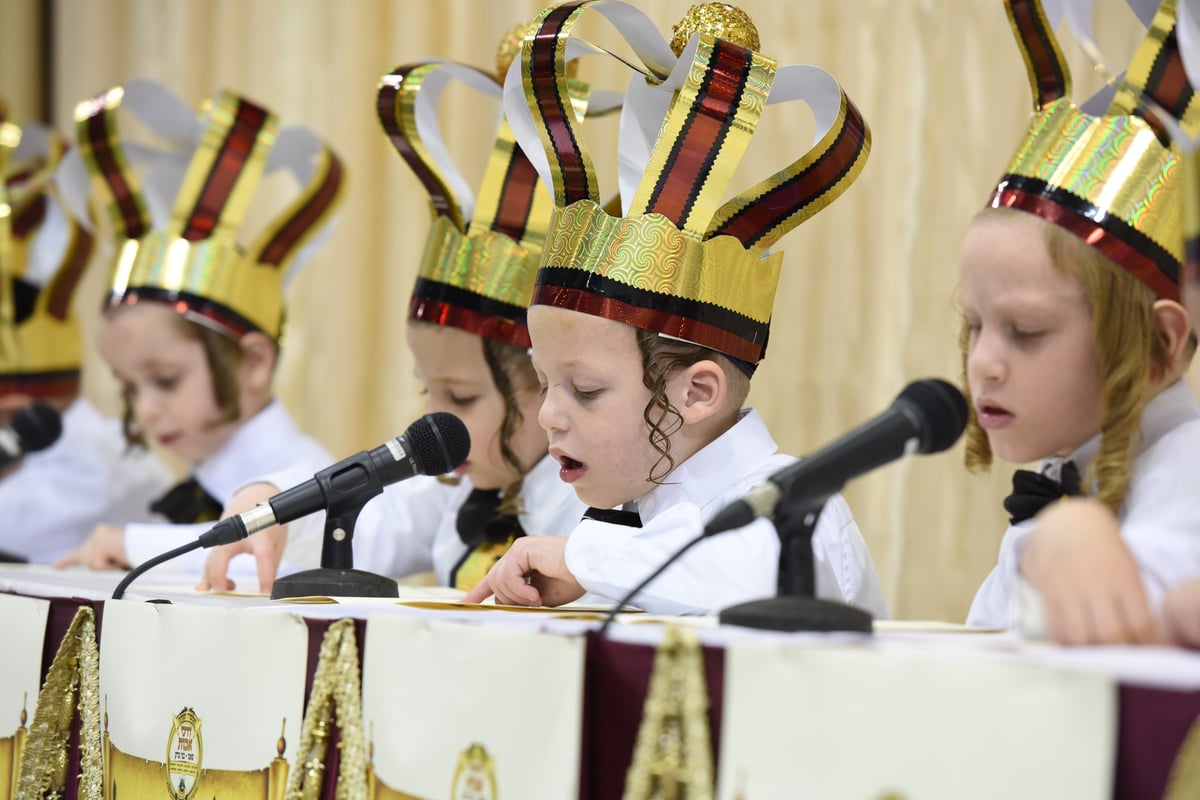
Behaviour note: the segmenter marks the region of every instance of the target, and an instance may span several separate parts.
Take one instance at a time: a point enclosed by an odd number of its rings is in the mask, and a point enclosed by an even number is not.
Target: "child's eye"
[[[176,376],[169,376],[167,377],[155,377],[152,381],[153,385],[159,390],[168,392],[174,390],[177,386],[179,382],[179,378]]]
[[[1032,342],[1044,335],[1045,331],[1041,330],[1026,329],[1013,326],[1011,332],[1014,339],[1023,342]]]
[[[478,396],[459,396],[452,393],[447,395],[449,402],[453,405],[464,408],[472,405],[479,399]]]
[[[593,400],[603,393],[603,389],[599,389],[585,390],[574,386],[572,390],[576,398],[584,402]]]

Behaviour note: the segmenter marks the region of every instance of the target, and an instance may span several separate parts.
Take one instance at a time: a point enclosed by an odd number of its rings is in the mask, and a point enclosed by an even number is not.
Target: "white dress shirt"
[[[1142,440],[1132,467],[1128,491],[1119,515],[1121,536],[1137,563],[1152,608],[1158,608],[1167,589],[1187,579],[1200,576],[1200,493],[1197,489],[1197,477],[1200,473],[1200,409],[1188,385],[1181,380],[1159,393],[1147,404],[1142,421]],[[1030,602],[1030,589],[1020,576],[1019,564],[1035,521],[1031,519],[1009,527],[1001,543],[998,562],[979,589],[966,620],[970,625],[1004,628],[1017,626],[1024,609]],[[1069,456],[1083,476],[1100,445],[1098,434]],[[1041,461],[1039,471],[1056,480],[1064,458]],[[1037,608],[1029,608],[1028,613],[1037,614]]]
[[[458,511],[474,487],[466,477],[455,486],[428,476],[418,476],[386,487],[382,494],[368,502],[358,519],[353,540],[355,568],[394,577],[433,570],[439,585],[448,585],[450,573],[468,551],[456,527]],[[525,476],[521,492],[523,510],[517,517],[526,535],[567,535],[578,523],[586,509],[571,487],[558,478],[559,464],[551,457],[543,457]],[[313,523],[305,520],[306,535],[311,535]]]
[[[118,420],[105,417],[84,398],[77,398],[62,415],[62,435],[50,448],[26,455],[14,472],[0,480],[0,549],[35,563],[52,563],[80,545],[100,523],[119,525],[162,519],[149,511],[150,504],[174,484],[173,474],[163,462],[147,450],[127,446]]]
[[[636,502],[643,527],[637,528],[586,519],[572,532],[566,548],[567,567],[590,594],[613,600],[619,599],[703,529],[704,524],[723,508],[774,473],[798,460],[777,452],[777,446],[756,411],[747,408],[733,427],[674,469],[662,483]],[[712,613],[734,604],[776,595],[780,542],[772,522],[763,518],[743,528],[717,535],[694,546],[633,599],[634,604],[652,613],[677,614]],[[886,607],[868,549],[843,497],[834,494],[824,506],[813,535],[817,596],[858,606],[878,618],[887,618]]]
[[[267,407],[238,427],[223,447],[195,466],[191,473],[204,489],[223,506],[228,504],[238,490],[252,483],[269,483],[282,490],[312,478],[315,473],[332,463],[332,457],[316,440],[301,433],[282,404],[273,400]],[[136,565],[155,555],[188,543],[212,527],[211,522],[186,525],[158,524],[134,524],[125,526],[125,547],[130,563]],[[299,537],[294,543],[290,535],[281,572],[319,566],[321,541]],[[207,555],[205,550],[196,550],[157,568],[199,572]],[[236,571],[253,571],[252,557],[238,556],[240,568],[230,567]]]

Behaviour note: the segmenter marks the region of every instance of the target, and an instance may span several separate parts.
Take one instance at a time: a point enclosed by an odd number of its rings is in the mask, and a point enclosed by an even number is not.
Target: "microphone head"
[[[412,456],[423,475],[438,475],[446,473],[458,467],[467,459],[470,449],[470,436],[463,422],[455,416],[444,411],[425,415],[408,427],[402,437],[412,446]]]
[[[961,391],[949,382],[939,379],[924,379],[909,384],[894,401],[893,406],[904,406],[918,423],[919,433],[919,453],[925,454],[939,452],[952,446],[962,434],[968,421],[968,413],[966,401]]]
[[[9,426],[12,431],[20,439],[22,452],[31,452],[49,448],[62,434],[62,423],[60,414],[55,408],[45,402],[36,402],[16,412],[13,416]]]

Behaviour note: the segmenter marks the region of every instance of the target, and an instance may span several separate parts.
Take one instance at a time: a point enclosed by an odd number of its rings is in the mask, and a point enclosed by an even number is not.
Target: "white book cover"
[[[372,763],[375,799],[388,800],[402,798],[495,800],[499,798],[560,800],[579,796],[585,639],[580,636],[561,636],[518,627],[471,624],[389,614],[374,614],[368,619],[363,679],[363,717]]]
[[[826,800],[901,797],[925,800],[1010,800],[1110,799],[1116,740],[1116,688],[1110,677],[1092,672],[1072,672],[974,655],[935,655],[885,651],[869,648],[785,646],[747,642],[730,644],[726,656],[718,797],[724,800],[800,796]]]
[[[247,614],[235,609],[114,601],[105,604],[100,643],[100,698],[105,727],[106,796],[114,798],[169,797],[175,800],[282,799],[286,787],[287,763],[299,740],[304,706],[308,632],[303,620],[291,614]]]

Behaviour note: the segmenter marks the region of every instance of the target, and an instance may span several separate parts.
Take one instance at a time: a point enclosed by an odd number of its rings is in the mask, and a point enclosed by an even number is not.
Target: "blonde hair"
[[[651,397],[644,408],[643,417],[649,428],[649,443],[659,454],[659,459],[651,470],[647,480],[658,485],[676,467],[671,451],[671,437],[683,426],[682,418],[678,410],[669,401],[666,391],[666,380],[676,372],[704,360],[714,361],[722,370],[728,382],[724,410],[738,411],[749,393],[750,378],[733,364],[729,358],[711,349],[688,342],[662,336],[655,332],[635,328],[637,345],[642,357],[644,385],[651,391]]]
[[[1061,227],[1035,216],[1039,222],[1046,250],[1055,269],[1079,282],[1091,312],[1094,347],[1102,383],[1101,443],[1083,481],[1085,487],[1096,486],[1096,498],[1117,514],[1128,490],[1130,472],[1139,443],[1142,414],[1150,396],[1151,378],[1155,371],[1172,369],[1170,355],[1158,333],[1154,309],[1155,296],[1151,290],[1111,259]],[[979,425],[972,402],[966,436],[965,465],[974,472],[987,468],[994,458],[985,432]],[[964,317],[959,337],[965,392],[970,399],[967,371],[969,331]],[[978,214],[973,224],[1027,212],[988,208]]]

